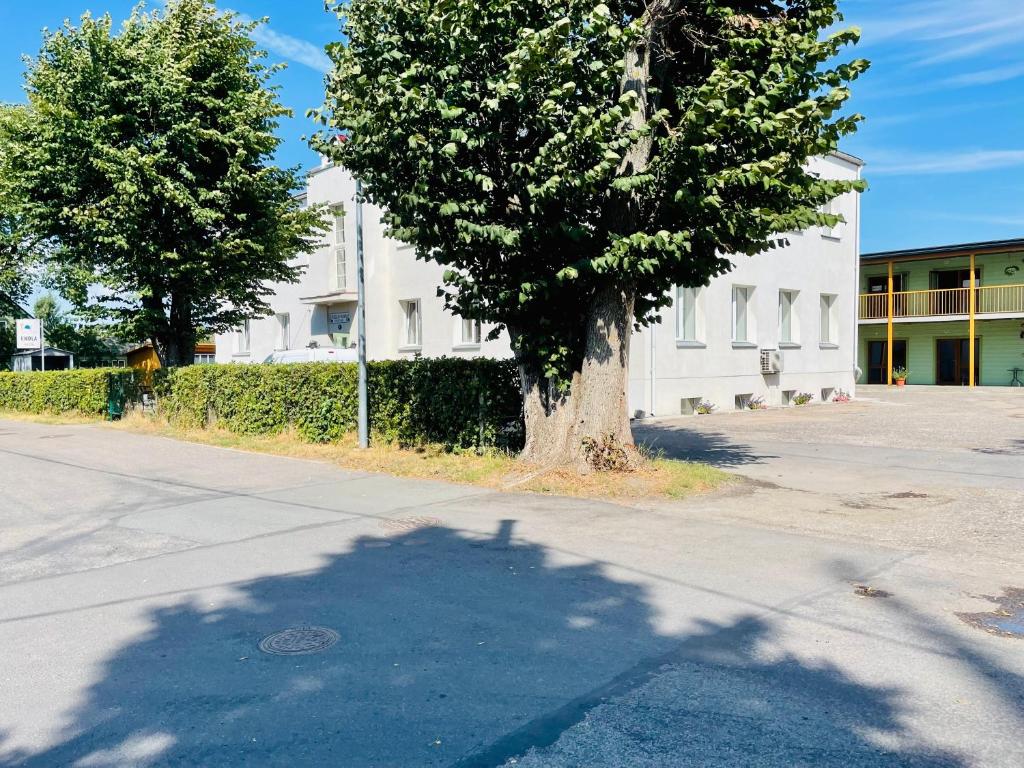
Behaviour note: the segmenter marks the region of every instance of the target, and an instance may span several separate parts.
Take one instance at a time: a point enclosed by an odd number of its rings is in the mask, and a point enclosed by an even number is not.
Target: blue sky
[[[1024,236],[1024,44],[1024,2],[1012,0],[847,0],[841,3],[849,24],[861,26],[865,37],[857,53],[874,61],[872,71],[855,85],[855,108],[870,118],[860,133],[842,148],[865,159],[870,191],[865,194],[862,217],[863,247],[865,251]],[[315,128],[303,117],[306,109],[320,104],[326,59],[321,47],[339,35],[336,19],[324,12],[322,0],[221,0],[221,5],[253,17],[271,17],[259,40],[275,60],[288,62],[290,68],[279,76],[284,101],[297,115],[282,126],[281,163],[308,166],[316,159],[301,139]],[[40,28],[58,26],[65,17],[77,18],[85,8],[124,19],[134,3],[129,0],[49,0],[27,4],[0,0],[0,100],[21,101],[21,54],[38,51]]]

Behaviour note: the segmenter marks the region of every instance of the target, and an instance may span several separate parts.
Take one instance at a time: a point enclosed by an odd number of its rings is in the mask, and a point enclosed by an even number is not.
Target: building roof
[[[1024,238],[988,241],[902,250],[868,253],[861,256],[861,261],[884,261],[926,257],[947,257],[997,253],[1018,252],[1024,252]]]
[[[45,357],[73,357],[74,353],[54,347],[47,346],[45,349]],[[19,351],[13,354],[12,357],[23,357],[36,356],[40,355],[40,349],[29,350]]]

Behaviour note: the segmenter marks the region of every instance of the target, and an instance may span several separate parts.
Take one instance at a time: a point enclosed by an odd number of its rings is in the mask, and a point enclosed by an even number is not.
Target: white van
[[[314,362],[358,362],[357,350],[353,349],[321,348],[307,348],[298,350],[287,350],[275,351],[265,359],[263,363],[274,364],[284,364]]]

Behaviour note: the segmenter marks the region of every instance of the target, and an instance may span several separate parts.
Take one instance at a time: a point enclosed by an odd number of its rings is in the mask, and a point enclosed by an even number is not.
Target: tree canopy
[[[294,281],[300,272],[288,260],[311,247],[322,225],[320,212],[303,209],[293,194],[301,183],[296,171],[276,167],[270,161],[281,140],[274,135],[280,117],[288,114],[270,80],[279,67],[267,65],[250,35],[257,24],[217,10],[212,0],[169,0],[165,9],[146,12],[140,5],[118,30],[109,16],[84,15],[79,22],[45,34],[40,54],[30,62],[26,77],[27,109],[6,111],[0,126],[1,171],[22,227],[46,246],[47,261],[55,270],[57,288],[84,314],[114,320],[125,335],[152,339],[165,365],[190,364],[197,333],[224,331],[248,317],[268,313],[269,282]]]
[[[808,159],[835,151],[841,137],[854,131],[860,117],[842,114],[850,82],[868,67],[867,62],[832,63],[842,48],[858,39],[857,30],[831,31],[841,19],[835,0],[405,0],[330,1],[343,23],[344,41],[328,47],[334,66],[320,118],[326,126],[317,145],[365,181],[368,198],[384,207],[394,236],[414,244],[419,257],[447,265],[442,293],[451,310],[507,328],[524,374],[528,427],[558,415],[565,427],[590,439],[606,431],[629,442],[623,391],[631,328],[655,321],[672,285],[700,285],[731,268],[731,258],[777,248],[785,232],[838,222],[821,207],[857,184],[815,177],[808,169]],[[600,404],[596,411],[574,407],[594,375],[606,381],[583,399]],[[580,453],[579,434],[554,451]]]

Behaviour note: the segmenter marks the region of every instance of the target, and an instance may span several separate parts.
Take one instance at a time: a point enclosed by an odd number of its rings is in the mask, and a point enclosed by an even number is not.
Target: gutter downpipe
[[[649,328],[650,330],[650,361],[649,365],[650,371],[650,404],[649,417],[655,417],[656,387],[656,333],[657,323],[652,323]]]
[[[861,199],[862,193],[858,192],[856,196],[855,210],[856,214],[855,245],[855,261],[856,267],[854,273],[853,330],[852,370],[854,377],[854,386],[852,396],[856,397],[856,390],[862,371],[859,365],[860,337],[859,321],[861,257]],[[862,166],[857,166],[857,180],[862,181]]]

